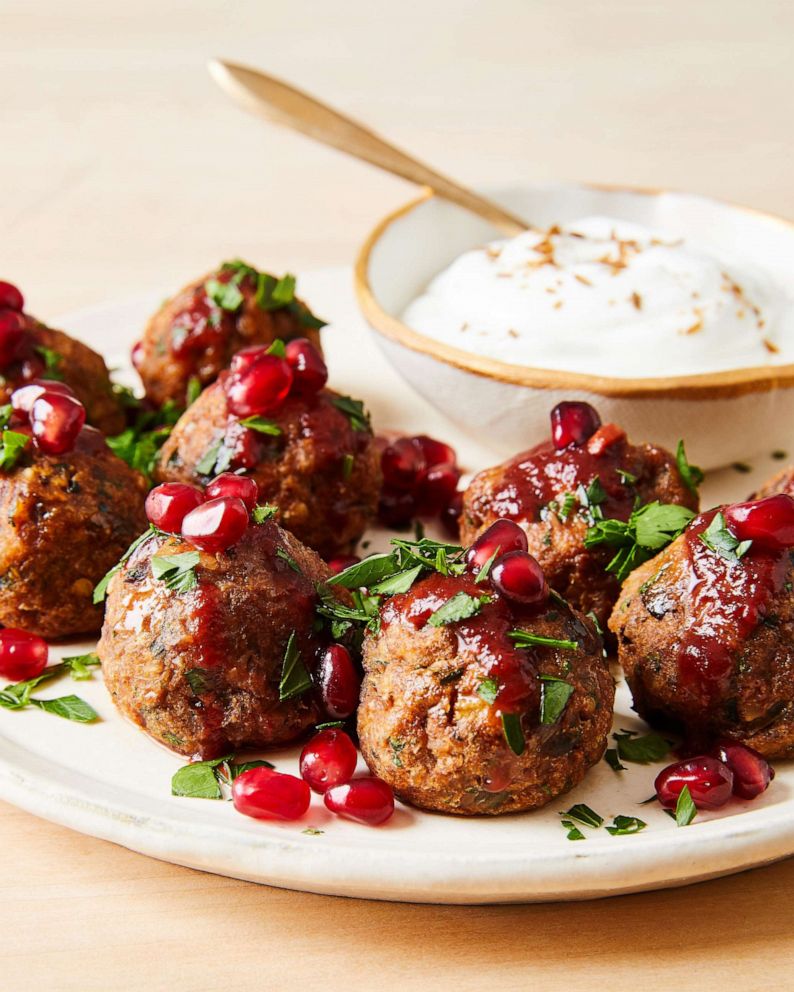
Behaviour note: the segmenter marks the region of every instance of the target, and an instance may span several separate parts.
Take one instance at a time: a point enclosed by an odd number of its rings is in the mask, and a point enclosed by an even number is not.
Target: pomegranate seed
[[[44,639],[21,629],[7,628],[0,630],[0,675],[15,682],[37,677],[46,667],[48,659],[48,646]]]
[[[478,537],[466,553],[466,561],[470,570],[476,574],[494,555],[498,557],[514,551],[527,552],[528,548],[528,542],[526,534],[516,523],[507,519],[499,519]]]
[[[414,443],[413,439],[407,438],[399,438],[383,450],[381,457],[381,465],[385,485],[396,490],[412,492],[424,475],[427,467],[424,455],[420,446]]]
[[[24,317],[19,312],[8,310],[0,310],[0,368],[5,368],[16,360],[22,343],[25,338],[27,325]]]
[[[754,799],[766,790],[775,774],[774,770],[761,754],[745,745],[728,742],[724,742],[715,747],[714,756],[724,763],[733,772],[733,794],[745,799]]]
[[[250,470],[260,463],[264,456],[265,450],[263,435],[254,430],[243,427],[237,419],[230,418],[228,422],[223,446],[230,450],[230,466],[234,469]]]
[[[8,309],[14,311],[21,312],[24,307],[24,299],[22,294],[16,286],[6,281],[0,280],[0,309]]]
[[[457,458],[455,450],[450,446],[426,435],[419,435],[412,439],[413,443],[421,449],[427,466],[432,467],[446,464],[454,466],[457,464]]]
[[[361,679],[349,652],[343,645],[333,644],[327,648],[321,659],[318,670],[319,683],[324,708],[327,714],[335,719],[345,719],[354,713],[358,705]]]
[[[314,345],[307,338],[297,338],[288,342],[285,347],[286,359],[293,371],[293,388],[299,392],[312,394],[320,391],[325,385],[328,379],[328,369],[321,355]]]
[[[14,391],[9,399],[14,411],[19,414],[24,415],[26,419],[31,411],[34,402],[46,392],[69,396],[76,399],[74,392],[66,383],[56,381],[35,379]]]
[[[604,454],[604,452],[617,443],[626,439],[626,434],[624,430],[615,424],[609,423],[599,428],[587,441],[587,449],[589,453],[596,457]]]
[[[391,787],[380,779],[373,777],[362,777],[329,789],[324,793],[324,802],[328,809],[344,818],[369,825],[379,825],[385,822],[394,814],[394,797]]]
[[[143,367],[145,356],[145,349],[142,341],[136,342],[131,351],[131,361],[134,368],[139,371]]]
[[[419,484],[417,494],[417,504],[420,514],[431,515],[436,515],[448,504],[455,494],[460,476],[459,470],[452,463],[431,466]]]
[[[85,422],[86,415],[84,406],[72,396],[47,390],[33,402],[30,412],[30,421],[34,438],[39,448],[47,454],[61,454],[72,450],[76,440]]]
[[[460,528],[459,524],[463,509],[463,492],[456,492],[452,497],[449,502],[442,510],[439,516],[440,521],[447,534],[456,539],[459,537]]]
[[[224,473],[214,478],[206,487],[205,492],[207,500],[223,496],[237,497],[245,504],[249,511],[253,511],[258,501],[259,492],[257,484],[252,478],[231,473]]]
[[[315,735],[303,748],[300,758],[300,774],[314,792],[323,793],[328,789],[349,782],[355,771],[358,757],[356,748],[351,739],[344,731],[337,729],[326,729]]]
[[[249,519],[248,511],[244,503],[237,497],[224,496],[206,502],[187,513],[182,522],[181,534],[188,542],[205,551],[215,553],[229,548],[240,540],[248,527]]]
[[[781,493],[759,500],[735,504],[724,509],[724,517],[729,528],[740,541],[749,540],[765,548],[772,550],[780,550],[794,546],[794,499],[789,495]]]
[[[328,560],[327,565],[332,574],[337,574],[343,571],[352,565],[359,563],[361,559],[357,556],[353,555],[339,555]]]
[[[539,605],[548,599],[548,588],[542,568],[533,556],[524,551],[512,551],[496,560],[490,574],[491,581],[495,588],[509,599],[524,605]]]
[[[378,516],[381,523],[385,526],[393,528],[399,528],[408,525],[416,514],[416,503],[414,497],[409,492],[398,492],[394,493],[386,491],[382,493],[379,503]]]
[[[179,483],[166,483],[153,488],[149,493],[145,502],[145,509],[148,520],[157,528],[170,534],[179,534],[185,517],[190,511],[203,504],[206,499],[199,489],[191,485]]]
[[[250,769],[239,775],[234,781],[232,787],[232,797],[235,808],[245,815],[261,819],[296,820],[303,816],[309,808],[311,797],[309,785],[301,779],[294,776],[281,773],[263,766]]]
[[[697,809],[715,809],[724,805],[731,797],[733,786],[733,774],[728,766],[716,758],[705,756],[699,756],[673,764],[662,770],[655,780],[655,789],[659,802],[665,807],[674,809],[681,792],[686,785]]]
[[[241,373],[246,371],[263,355],[267,352],[267,347],[262,345],[252,345],[238,351],[232,358],[230,365],[230,371],[233,373]]]
[[[598,429],[601,425],[601,420],[596,410],[589,403],[564,401],[555,406],[551,412],[551,418],[552,438],[555,448],[560,449],[573,445],[579,446],[584,444]]]
[[[293,379],[292,369],[285,360],[275,355],[263,353],[245,370],[233,373],[226,381],[225,386],[229,411],[239,417],[255,416],[275,412],[282,404],[288,395]]]

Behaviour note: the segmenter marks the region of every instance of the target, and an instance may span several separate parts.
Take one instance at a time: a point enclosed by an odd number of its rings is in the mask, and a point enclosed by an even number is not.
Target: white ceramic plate
[[[102,722],[88,726],[71,723],[40,711],[0,712],[0,790],[3,798],[47,819],[171,862],[254,881],[314,892],[395,900],[461,903],[579,899],[684,884],[768,862],[794,852],[794,769],[781,764],[771,789],[755,803],[733,803],[718,815],[701,816],[688,828],[677,828],[656,804],[637,805],[650,796],[657,767],[633,765],[618,775],[602,761],[580,787],[541,812],[498,818],[466,819],[424,814],[403,806],[382,829],[367,828],[331,817],[316,796],[304,821],[287,824],[254,821],[237,814],[230,803],[170,797],[170,778],[183,760],[155,744],[118,716],[97,675],[91,682],[73,683],[66,679],[43,688],[41,696],[78,692],[98,710]],[[367,399],[378,427],[434,433],[455,444],[469,469],[483,468],[494,456],[461,435],[398,377],[384,361],[355,309],[349,270],[337,269],[300,276],[301,292],[317,312],[334,320],[325,337],[334,386]],[[84,311],[56,323],[116,359],[127,349],[162,294]],[[588,831],[586,841],[568,842],[557,812],[584,801],[610,821],[615,814],[638,815],[649,827],[638,835],[612,837],[603,830]],[[765,456],[748,475],[729,470],[706,481],[706,502],[740,497],[778,464]],[[642,729],[622,683],[617,698],[616,728]],[[294,748],[268,755],[280,770],[295,772],[298,751]],[[91,650],[93,644],[59,646],[57,656]],[[389,536],[375,533],[372,548],[384,546]]]

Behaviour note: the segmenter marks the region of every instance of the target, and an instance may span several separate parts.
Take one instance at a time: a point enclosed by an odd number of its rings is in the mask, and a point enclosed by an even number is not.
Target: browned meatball
[[[693,748],[703,748],[722,737],[748,744],[769,758],[794,756],[794,571],[789,550],[772,552],[753,545],[740,559],[725,557],[710,548],[700,537],[718,513],[715,509],[697,517],[680,537],[656,557],[633,572],[624,585],[609,625],[618,638],[619,656],[639,714],[651,723],[682,732]]]
[[[125,418],[122,408],[113,391],[108,369],[102,357],[86,345],[63,332],[48,327],[26,314],[28,333],[18,361],[3,371],[0,380],[0,404],[8,403],[12,392],[27,381],[38,378],[56,378],[69,385],[85,408],[87,422],[106,435],[117,434],[125,428]]]
[[[357,721],[362,753],[372,772],[389,783],[401,798],[421,808],[462,815],[495,814],[535,809],[574,787],[603,754],[612,719],[614,690],[599,638],[590,622],[564,604],[551,601],[538,613],[522,612],[472,578],[433,575],[383,605],[379,633],[367,635],[364,645],[365,676]],[[478,598],[487,592],[492,598],[472,617],[436,626],[428,621],[432,614],[459,593]],[[514,629],[577,644],[574,650],[557,647],[517,647],[508,635]]]
[[[223,373],[219,381],[204,391],[181,418],[161,450],[158,473],[159,481],[202,483],[224,470],[244,470],[258,483],[261,501],[277,505],[281,524],[326,558],[348,549],[359,538],[375,515],[381,482],[379,456],[364,416],[348,415],[346,402],[328,389],[307,397],[292,394],[271,418],[281,432],[276,437],[242,427],[240,421],[228,413],[224,383],[228,373]]]
[[[203,387],[213,382],[239,349],[252,345],[270,344],[277,339],[287,340],[306,336],[320,349],[319,330],[324,324],[294,294],[294,281],[290,275],[279,281],[241,261],[225,263],[217,270],[191,283],[162,305],[149,321],[141,341],[133,351],[133,361],[141,378],[148,398],[158,406],[170,400],[184,407],[191,378]]]
[[[461,533],[462,544],[469,544],[500,517],[512,519],[526,531],[530,552],[541,563],[549,584],[583,613],[593,612],[601,625],[605,626],[620,587],[619,581],[605,570],[615,553],[615,547],[584,547],[584,537],[593,521],[593,510],[607,519],[627,520],[636,505],[656,501],[698,509],[698,496],[687,487],[678,470],[675,458],[666,450],[649,444],[631,445],[624,432],[610,423],[600,428],[586,444],[557,450],[549,440],[475,477],[464,494]]]
[[[98,649],[106,684],[118,708],[159,742],[193,758],[209,759],[237,749],[275,745],[295,739],[317,721],[319,712],[314,693],[308,689],[304,673],[313,671],[320,642],[314,628],[316,600],[315,584],[328,577],[329,571],[317,555],[271,521],[258,525],[252,523],[239,543],[218,554],[202,552],[195,568],[195,586],[181,593],[153,575],[153,558],[197,551],[179,538],[153,535],[145,539],[110,582],[105,623]],[[298,659],[291,676],[287,677],[294,658]]]
[[[102,623],[102,606],[93,604],[93,589],[145,526],[144,501],[146,490],[143,478],[113,454],[96,431],[84,428],[72,453],[47,456],[31,446],[12,469],[0,472],[0,624],[22,628],[49,638],[98,632]]]
[[[753,500],[780,493],[794,496],[794,466],[788,466],[777,473],[769,479],[753,494],[749,498]]]

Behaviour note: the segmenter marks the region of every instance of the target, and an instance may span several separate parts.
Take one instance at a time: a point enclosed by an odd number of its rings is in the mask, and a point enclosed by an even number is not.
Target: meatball
[[[291,394],[270,420],[278,434],[266,434],[247,427],[229,413],[224,385],[228,375],[225,371],[217,382],[204,391],[178,422],[162,448],[157,473],[159,481],[201,483],[227,469],[246,471],[258,483],[261,501],[277,505],[281,524],[326,558],[345,551],[361,536],[376,512],[380,486],[379,456],[365,416],[355,402],[327,390],[308,396]]]
[[[218,270],[191,283],[162,305],[149,321],[142,339],[133,351],[133,361],[143,383],[147,398],[160,407],[169,399],[180,406],[185,406],[191,379],[203,387],[213,382],[238,350],[249,345],[270,344],[277,339],[287,340],[306,336],[319,348],[319,330],[324,324],[294,294],[294,279],[286,275],[281,281],[238,261],[224,263]]]
[[[121,433],[125,426],[124,412],[115,394],[104,359],[92,349],[61,331],[50,328],[28,315],[23,315],[27,325],[27,335],[17,362],[3,370],[0,380],[0,404],[6,404],[14,390],[31,380],[39,378],[58,379],[69,385],[86,410],[87,422],[106,435]]]
[[[102,607],[93,603],[93,589],[146,525],[143,505],[146,491],[143,478],[113,454],[96,431],[84,427],[72,452],[61,455],[46,455],[31,446],[13,468],[0,471],[0,623],[51,638],[98,632],[102,623]]]
[[[698,496],[683,480],[673,456],[664,449],[649,444],[631,445],[624,432],[611,423],[599,428],[585,443],[558,448],[549,440],[475,477],[464,494],[460,525],[462,543],[468,544],[500,517],[512,519],[526,531],[530,552],[540,561],[550,585],[582,612],[592,613],[604,627],[621,587],[616,577],[605,570],[616,553],[614,546],[585,547],[584,538],[595,517],[627,521],[636,506],[656,501],[698,509]]]
[[[363,651],[365,674],[357,722],[362,753],[372,772],[389,783],[401,798],[423,809],[463,815],[494,814],[529,810],[543,806],[580,783],[587,770],[602,757],[612,720],[614,687],[594,625],[561,601],[551,600],[536,613],[514,607],[490,589],[477,612],[466,618],[434,626],[431,615],[455,597],[473,597],[477,602],[487,591],[470,576],[433,575],[416,583],[408,592],[391,597],[381,608],[379,632],[366,634]],[[576,644],[518,647],[509,635],[514,630]]]
[[[200,552],[179,538],[150,534],[133,552],[109,584],[105,624],[98,648],[106,684],[117,707],[156,740],[191,758],[210,759],[241,748],[281,744],[297,738],[317,721],[320,711],[308,679],[321,644],[315,631],[316,583],[324,581],[330,572],[317,555],[271,521],[249,527],[240,542],[217,554]],[[188,552],[199,555],[192,582],[181,592],[153,574],[153,560]]]
[[[794,495],[794,466],[788,466],[777,473],[765,482],[751,497],[751,499],[758,499],[778,493],[782,493],[790,495]]]
[[[722,737],[749,745],[768,758],[794,757],[794,569],[790,549],[771,550],[754,541],[744,553],[725,529],[725,517],[712,510],[694,519],[685,532],[659,555],[636,570],[625,583],[609,624],[618,640],[619,656],[638,713],[650,723],[683,733],[692,748],[705,748]]]

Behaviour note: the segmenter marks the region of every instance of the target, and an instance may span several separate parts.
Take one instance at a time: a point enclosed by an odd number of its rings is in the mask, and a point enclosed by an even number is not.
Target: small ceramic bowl
[[[681,437],[686,439],[689,458],[706,468],[715,468],[788,445],[794,420],[794,365],[748,367],[705,374],[639,378],[615,378],[506,364],[441,343],[404,324],[400,318],[408,304],[422,292],[433,277],[464,252],[499,236],[488,224],[428,192],[380,221],[361,249],[354,274],[358,302],[388,359],[411,385],[464,430],[507,457],[547,437],[549,410],[562,399],[587,400],[599,410],[602,420],[620,423],[635,441],[649,440],[673,449]],[[722,251],[727,247],[738,262],[747,259],[788,286],[794,277],[794,224],[771,215],[698,196],[661,191],[590,186],[536,186],[494,191],[493,196],[538,226],[564,223],[587,215],[603,215],[638,222]]]

